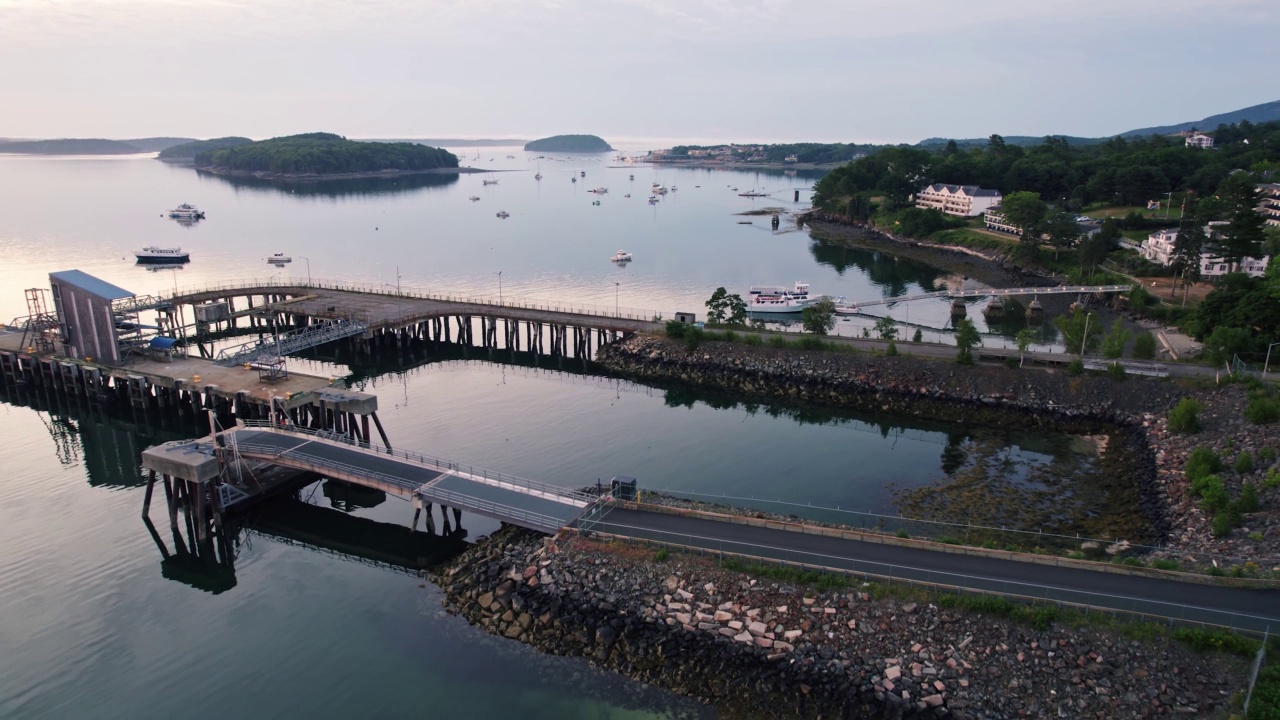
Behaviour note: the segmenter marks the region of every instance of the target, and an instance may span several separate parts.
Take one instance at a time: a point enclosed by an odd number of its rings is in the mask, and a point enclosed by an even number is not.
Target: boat
[[[495,185],[499,183],[498,179],[488,180],[487,179],[482,181],[482,184],[486,186],[491,185]]]
[[[743,221],[738,221],[737,224],[742,225],[749,225],[753,224],[753,222],[749,220],[741,220]]]
[[[268,263],[277,264],[283,264],[292,262],[292,258],[281,253],[276,253],[266,259]]]
[[[597,206],[601,205],[601,201],[597,200],[592,202],[593,206]]]
[[[469,200],[474,202],[475,201],[479,201],[481,198],[478,196],[474,196],[474,195],[469,197]]]
[[[167,263],[176,264],[186,263],[190,261],[189,253],[177,247],[167,248],[156,246],[149,246],[135,252],[138,264],[163,264]]]
[[[632,254],[624,250],[620,249],[610,259],[611,262],[618,263],[627,263],[633,260]]]
[[[571,182],[575,183],[577,182],[577,178],[575,177],[571,177]]]
[[[540,181],[543,177],[543,176],[539,171],[538,173],[534,175],[535,179]]]
[[[634,174],[631,174],[629,177],[630,180],[634,180]]]
[[[182,219],[191,219],[196,220],[205,218],[205,213],[194,206],[187,203],[184,203],[173,209],[168,212],[169,218]]]
[[[496,213],[496,217],[503,219],[507,219],[510,215],[507,211],[503,210]]]
[[[596,194],[608,194],[608,189],[604,187],[598,187],[588,191]]]
[[[624,195],[625,198],[629,198],[632,196],[629,193]]]
[[[515,156],[513,155],[507,155],[506,158],[509,159],[515,159]]]
[[[656,196],[650,196],[648,200],[649,205],[650,204],[656,204],[660,201],[659,200]]]
[[[739,193],[739,196],[744,197],[768,197],[768,193],[753,191]]]
[[[795,313],[800,312],[812,302],[809,292],[809,283],[796,282],[792,290],[782,286],[752,286],[749,291],[748,311],[759,313]]]
[[[584,169],[582,172],[581,170],[581,177],[585,178],[585,176],[586,174]]]

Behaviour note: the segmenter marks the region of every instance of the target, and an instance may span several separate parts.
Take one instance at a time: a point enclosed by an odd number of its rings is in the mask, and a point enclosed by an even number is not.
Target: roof
[[[50,273],[50,279],[62,284],[75,287],[102,298],[109,300],[116,300],[135,296],[135,293],[126,290],[79,270],[70,270]]]
[[[945,190],[952,193],[963,193],[971,197],[991,197],[1000,196],[1001,194],[998,190],[981,188],[973,185],[966,185],[962,186],[958,185],[938,183],[934,183],[924,189],[936,192],[941,192]]]

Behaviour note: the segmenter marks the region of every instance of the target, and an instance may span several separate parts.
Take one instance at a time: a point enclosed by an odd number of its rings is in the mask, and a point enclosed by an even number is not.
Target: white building
[[[1268,255],[1261,258],[1248,257],[1241,259],[1233,271],[1229,262],[1211,245],[1202,249],[1200,260],[1200,278],[1206,280],[1212,280],[1232,272],[1244,273],[1252,277],[1259,277],[1265,274],[1270,258]],[[1149,235],[1141,248],[1141,255],[1148,260],[1166,267],[1170,266],[1174,259],[1174,247],[1178,234],[1177,229],[1163,229]],[[1208,226],[1204,229],[1208,237],[1217,236],[1218,227]]]
[[[965,217],[975,217],[1000,203],[1002,196],[998,190],[980,188],[976,186],[962,186],[946,184],[933,184],[922,189],[915,196],[915,206],[922,209],[934,209],[947,214]]]
[[[1267,225],[1280,226],[1280,183],[1270,183],[1257,186],[1261,202],[1256,210],[1266,218]]]
[[[1185,147],[1194,147],[1204,149],[1209,149],[1214,147],[1214,138],[1199,132],[1194,132],[1185,137]]]
[[[988,209],[984,215],[984,222],[986,229],[1013,235],[1021,235],[1022,229],[1018,226],[1012,224],[1008,222],[999,204]]]

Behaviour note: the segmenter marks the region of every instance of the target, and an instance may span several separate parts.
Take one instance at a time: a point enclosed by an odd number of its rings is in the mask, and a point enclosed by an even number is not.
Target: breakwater
[[[526,643],[550,654],[586,657],[596,666],[714,704],[727,717],[919,718],[1115,717],[1218,712],[1246,677],[1244,661],[1220,654],[1199,654],[1159,636],[1136,645],[1114,630],[1055,622],[1051,609],[1034,623],[1024,624],[953,607],[945,594],[887,593],[873,586],[835,583],[825,590],[748,574],[705,557],[655,551],[647,546],[606,542],[570,535],[551,540],[509,528],[471,548],[434,578],[445,593],[444,607],[492,634]]]

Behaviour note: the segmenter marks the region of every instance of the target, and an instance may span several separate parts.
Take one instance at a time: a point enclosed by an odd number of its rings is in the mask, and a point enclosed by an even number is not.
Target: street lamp
[[[620,282],[615,281],[615,315],[620,315],[618,302],[620,289]]]
[[[498,278],[499,290],[499,304],[502,305],[503,304],[502,281],[502,271],[500,270],[496,272]]]
[[[1277,345],[1280,345],[1280,342],[1269,343],[1266,358],[1264,362],[1263,378],[1265,379],[1268,371],[1270,354],[1271,354],[1271,349]]]
[[[305,261],[307,266],[307,271],[308,285],[310,285],[312,280],[309,257],[304,256],[298,256]]]

